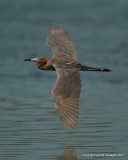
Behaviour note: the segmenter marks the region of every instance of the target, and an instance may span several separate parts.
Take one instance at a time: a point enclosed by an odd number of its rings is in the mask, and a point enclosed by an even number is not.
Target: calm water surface
[[[105,1],[97,0],[85,0],[72,0],[68,1],[56,0],[53,1],[47,0],[0,0],[0,160],[33,160],[44,159],[69,160],[100,159],[121,159],[126,160],[128,155],[128,44],[128,22],[127,18],[128,12],[128,0],[109,0]],[[56,76],[55,72],[48,72],[37,70],[35,65],[31,63],[27,63],[22,60],[28,58],[42,56],[50,58],[51,52],[44,43],[45,39],[49,32],[54,22],[63,25],[69,32],[76,46],[79,53],[78,58],[81,63],[97,67],[106,67],[114,70],[110,73],[92,73],[87,72],[81,73],[82,87],[80,101],[80,114],[78,126],[72,133],[65,131],[58,118],[50,92],[55,82]]]

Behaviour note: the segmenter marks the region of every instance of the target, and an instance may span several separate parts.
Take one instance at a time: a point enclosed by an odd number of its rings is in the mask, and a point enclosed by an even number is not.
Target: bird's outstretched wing
[[[52,91],[52,94],[55,102],[56,108],[59,114],[59,117],[61,121],[65,128],[65,129],[70,130],[76,127],[79,113],[79,101],[81,86],[81,81],[79,77],[79,71],[74,69],[66,69],[56,68],[57,76],[56,84],[55,85]],[[75,71],[72,71],[73,70]]]
[[[46,43],[51,49],[53,53],[53,58],[58,57],[62,58],[67,59],[77,60],[77,55],[76,50],[74,45],[71,41],[67,32],[63,27],[56,25],[54,25],[51,31],[51,34],[47,37],[46,42]]]

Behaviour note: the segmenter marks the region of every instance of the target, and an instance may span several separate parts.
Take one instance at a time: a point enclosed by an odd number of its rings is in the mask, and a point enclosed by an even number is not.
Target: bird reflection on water
[[[63,155],[58,156],[56,159],[57,160],[77,160],[77,156],[74,150],[70,148],[66,148],[64,151]]]
[[[49,70],[53,71],[56,70],[57,75],[57,79],[55,84],[52,90],[52,94],[59,117],[65,129],[70,130],[75,128],[77,124],[79,113],[79,100],[81,88],[81,82],[80,78],[79,71],[94,71],[107,72],[111,71],[110,69],[89,67],[89,66],[84,65],[80,64],[77,60],[77,53],[74,45],[71,41],[69,36],[67,32],[63,27],[55,25],[51,30],[51,34],[47,37],[46,41],[47,45],[51,48],[53,55],[53,57],[49,60],[46,59],[41,57],[42,58],[37,58],[25,59],[25,61],[29,61],[36,62],[37,64],[38,69],[45,70]]]

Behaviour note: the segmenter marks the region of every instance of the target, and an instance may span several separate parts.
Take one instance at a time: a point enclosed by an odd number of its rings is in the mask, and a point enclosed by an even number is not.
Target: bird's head
[[[44,58],[40,57],[41,58],[34,58],[28,59],[24,59],[24,61],[27,61],[36,62],[39,69],[42,69],[40,68],[46,65],[48,60]]]

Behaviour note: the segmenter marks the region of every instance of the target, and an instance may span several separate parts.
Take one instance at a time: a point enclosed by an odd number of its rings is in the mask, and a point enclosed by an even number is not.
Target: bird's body
[[[80,70],[85,71],[96,71],[107,72],[112,70],[107,69],[103,69],[90,67],[83,65],[80,64],[77,60],[77,53],[74,44],[72,43],[68,34],[63,27],[58,26],[54,26],[51,31],[51,34],[47,37],[46,42],[46,43],[51,49],[53,54],[52,59],[48,60],[44,58],[39,58],[25,59],[25,61],[30,61],[37,62],[38,69],[45,70],[50,70],[54,71],[56,70],[57,75],[57,79],[55,84],[52,90],[52,95],[55,102],[55,105],[57,110],[59,114],[60,119],[62,123],[67,130],[70,130],[76,127],[79,113],[79,101],[81,86],[81,82],[79,72]]]

